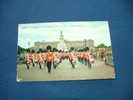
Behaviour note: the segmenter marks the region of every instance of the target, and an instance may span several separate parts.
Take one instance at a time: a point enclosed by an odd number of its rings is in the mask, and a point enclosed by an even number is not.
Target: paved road
[[[104,64],[104,62],[98,61],[97,61],[93,64],[91,69],[90,69],[86,66],[78,62],[75,69],[73,69],[69,61],[67,60],[63,60],[61,64],[59,64],[59,65],[56,69],[52,69],[51,75],[47,73],[47,68],[45,65],[40,71],[39,66],[34,67],[30,66],[30,70],[27,70],[25,65],[18,65],[17,70],[18,74],[17,72],[17,81],[43,81],[60,80],[76,80],[93,79],[105,79],[109,78],[111,79],[115,77],[114,67],[109,66]]]

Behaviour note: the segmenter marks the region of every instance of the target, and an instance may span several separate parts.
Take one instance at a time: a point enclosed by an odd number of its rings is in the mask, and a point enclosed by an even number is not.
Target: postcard
[[[17,82],[30,81],[52,81],[75,80],[79,80],[102,79],[114,79],[115,77],[115,71],[112,49],[110,34],[109,23],[108,21],[77,21],[72,22],[53,22],[35,23],[19,24],[18,27],[18,35],[17,58],[17,68],[16,66],[17,73],[16,77]]]

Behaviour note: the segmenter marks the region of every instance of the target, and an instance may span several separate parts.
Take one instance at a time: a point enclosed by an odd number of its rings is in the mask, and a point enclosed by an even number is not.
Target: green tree
[[[106,45],[102,43],[103,44],[99,44],[96,48],[107,48],[107,46]]]
[[[23,47],[18,46],[18,48],[17,53],[20,54],[24,53],[27,49],[21,48]]]
[[[108,48],[112,48],[112,46],[108,46]]]

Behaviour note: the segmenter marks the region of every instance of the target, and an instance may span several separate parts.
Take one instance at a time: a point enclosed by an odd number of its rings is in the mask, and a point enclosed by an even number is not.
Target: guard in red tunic
[[[40,68],[41,69],[42,69],[41,64],[41,58],[40,54],[34,54],[34,61],[36,64],[37,65],[38,64]]]
[[[48,73],[51,73],[51,67],[54,60],[54,56],[52,51],[51,53],[51,46],[47,46],[47,49],[48,51],[46,55],[46,64],[47,62]]]
[[[29,71],[30,66],[29,68],[29,65],[31,62],[29,58],[29,55],[27,53],[25,56],[26,61],[25,62],[27,68]]]
[[[84,61],[83,57],[84,59],[83,51],[80,56],[81,60],[82,65]]]
[[[46,53],[42,53],[40,54],[41,56],[42,62],[44,65],[45,68],[46,62]]]
[[[31,58],[32,59],[30,54],[27,54],[25,55],[26,61],[25,63],[27,68],[29,70],[31,62]]]
[[[74,53],[69,53],[68,58],[69,56],[69,60],[72,66],[72,68],[75,68],[75,66],[73,62],[74,55],[72,54]]]
[[[88,68],[91,68],[91,64],[90,60],[91,56],[89,51],[87,51],[86,54],[86,59]]]
[[[60,60],[57,52],[54,52],[53,57],[54,55],[54,59],[53,64],[54,69],[56,69],[60,62]]]

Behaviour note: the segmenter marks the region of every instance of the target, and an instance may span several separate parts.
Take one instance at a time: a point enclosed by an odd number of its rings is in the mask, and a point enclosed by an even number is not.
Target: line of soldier
[[[87,66],[89,67],[87,68],[91,68],[91,63],[95,60],[91,60],[92,56],[93,55],[89,52],[77,52],[63,53],[53,52],[52,53],[51,48],[49,45],[47,48],[48,52],[44,53],[31,53],[27,54],[25,58],[26,58],[26,63],[27,69],[31,68],[28,66],[32,64],[33,67],[37,65],[39,65],[39,68],[42,69],[42,63],[45,67],[47,64],[48,73],[51,73],[51,68],[53,64],[53,68],[56,69],[56,68],[62,61],[62,60],[66,59],[70,59],[69,60],[72,66],[72,68],[75,68],[75,65],[77,62],[78,61]]]
[[[89,68],[93,67],[92,66],[92,62],[93,64],[94,62],[93,56],[91,52],[83,52],[79,54],[78,57],[78,61],[80,62]]]

